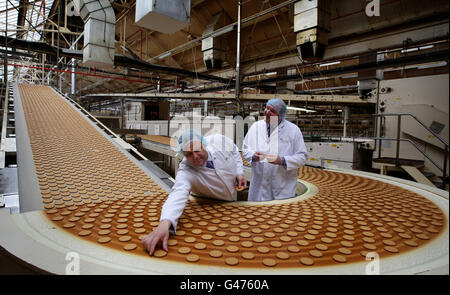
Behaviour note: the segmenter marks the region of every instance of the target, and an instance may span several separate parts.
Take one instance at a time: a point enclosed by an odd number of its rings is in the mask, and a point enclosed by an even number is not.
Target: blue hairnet
[[[205,138],[199,133],[196,131],[192,129],[191,129],[182,133],[182,134],[178,139],[178,150],[184,157],[184,148],[189,144],[192,142],[196,141],[202,143],[205,147],[207,144]]]
[[[286,105],[282,99],[278,98],[273,98],[267,102],[266,106],[270,105],[275,109],[278,114],[279,118],[282,120],[284,120],[286,116],[286,109],[287,109]]]

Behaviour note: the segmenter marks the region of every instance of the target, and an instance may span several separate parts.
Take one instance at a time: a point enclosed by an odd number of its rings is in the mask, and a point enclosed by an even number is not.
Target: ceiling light
[[[157,58],[160,59],[160,60],[165,58],[173,54],[172,53],[171,51],[170,51],[168,51],[158,56]]]
[[[330,66],[332,65],[336,65],[341,63],[341,61],[335,61],[337,62],[333,62],[322,64],[320,64],[320,67]]]
[[[401,53],[407,53],[417,51],[420,49],[416,47],[417,48],[413,48],[401,50]]]
[[[420,50],[424,50],[434,48],[434,45],[425,45],[427,46],[423,46],[419,47]]]
[[[309,113],[314,113],[317,111],[304,108],[301,108],[297,107],[287,106],[287,107],[288,110],[292,110],[301,111]]]
[[[433,63],[420,66],[417,67],[417,69],[426,69],[430,68],[446,66],[447,64],[447,62],[445,61],[440,61],[442,62],[437,62]]]

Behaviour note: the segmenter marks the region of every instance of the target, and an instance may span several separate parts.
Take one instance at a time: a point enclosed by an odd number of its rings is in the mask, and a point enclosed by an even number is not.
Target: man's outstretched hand
[[[166,220],[162,220],[157,228],[143,238],[142,241],[143,244],[145,249],[149,252],[149,255],[153,255],[155,249],[157,245],[162,243],[162,247],[167,253],[168,249],[169,229],[171,225],[170,221]]]
[[[247,188],[247,181],[244,175],[239,175],[236,177],[236,181],[235,186],[238,191],[245,190],[243,189]]]

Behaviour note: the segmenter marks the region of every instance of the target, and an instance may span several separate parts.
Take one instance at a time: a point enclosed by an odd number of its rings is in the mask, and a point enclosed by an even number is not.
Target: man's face
[[[203,166],[206,161],[207,161],[208,156],[206,151],[201,143],[197,141],[193,141],[186,145],[184,149],[184,155],[186,158],[186,160],[195,166]]]
[[[270,105],[267,105],[264,111],[265,120],[267,124],[270,124],[272,120],[272,123],[279,123],[280,119],[278,118],[278,114],[274,107]],[[269,118],[273,117],[271,121],[271,119]]]

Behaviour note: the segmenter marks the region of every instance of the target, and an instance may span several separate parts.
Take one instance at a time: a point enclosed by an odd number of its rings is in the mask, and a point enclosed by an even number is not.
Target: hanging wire
[[[301,62],[303,66],[302,68],[303,72],[299,69],[298,63],[295,63],[296,70],[300,75],[303,82],[304,80],[303,76],[305,68],[305,64],[304,60],[302,60],[298,52],[293,53],[298,57]],[[283,41],[284,42],[289,53],[291,53],[291,51],[289,48],[288,43],[285,37],[282,32],[281,27],[279,23],[275,14],[273,14],[276,23],[282,37]],[[313,67],[318,70],[317,71],[321,77],[325,84],[325,88],[327,88],[327,82],[318,64],[314,64]],[[306,86],[307,90],[310,90],[308,84],[304,82],[305,83],[301,84]],[[328,90],[333,97],[335,94],[331,89]],[[269,1],[269,6],[271,6]]]
[[[196,48],[192,47],[191,49],[193,58],[194,67],[194,71],[196,75],[196,79],[198,80],[198,74],[196,66],[196,58],[195,54],[196,52]]]

